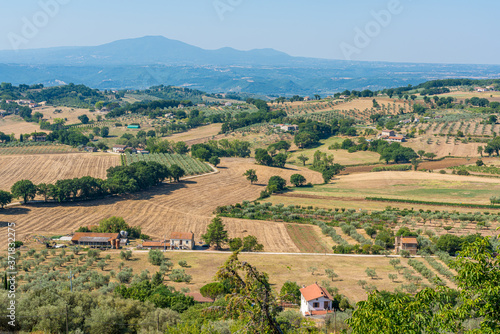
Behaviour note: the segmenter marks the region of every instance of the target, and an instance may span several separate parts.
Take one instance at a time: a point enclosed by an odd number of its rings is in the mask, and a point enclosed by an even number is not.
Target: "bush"
[[[152,249],[149,251],[148,258],[150,263],[154,265],[160,266],[164,260],[164,256],[162,251],[160,250],[156,250]]]

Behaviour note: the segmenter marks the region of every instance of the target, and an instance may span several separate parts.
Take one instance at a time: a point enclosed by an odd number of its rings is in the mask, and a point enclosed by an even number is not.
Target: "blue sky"
[[[214,49],[228,46],[243,50],[258,48],[273,48],[297,56],[338,59],[409,62],[500,64],[500,44],[497,36],[500,26],[497,16],[500,11],[500,2],[491,0],[432,0],[353,0],[349,1],[327,0],[304,1],[290,0],[103,0],[24,0],[20,1],[0,0],[2,5],[0,16],[0,49],[12,49],[16,42],[18,48],[37,48],[63,46],[99,45],[119,39],[138,37],[149,35],[160,35],[208,49]],[[53,14],[41,4],[53,3],[60,3]],[[26,25],[33,24],[38,19],[38,27],[26,35]],[[382,21],[377,21],[373,13],[390,13],[390,17],[382,15]]]

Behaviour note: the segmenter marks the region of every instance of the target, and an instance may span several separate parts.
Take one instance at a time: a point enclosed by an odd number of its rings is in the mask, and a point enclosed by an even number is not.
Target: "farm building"
[[[132,125],[128,125],[127,128],[130,129],[140,129],[140,125],[136,124],[130,124]]]
[[[396,135],[394,131],[392,130],[383,130],[381,134],[381,137],[392,137]]]
[[[83,149],[84,151],[89,152],[96,152],[99,150],[95,147],[89,146],[84,146]]]
[[[387,141],[392,142],[398,142],[400,143],[405,142],[405,137],[403,136],[391,136],[387,138]]]
[[[71,240],[73,244],[78,245],[84,246],[88,246],[92,248],[113,248],[118,249],[120,246],[120,233],[102,233],[82,232],[78,232],[73,235]]]
[[[171,242],[163,240],[165,241],[144,241],[142,245],[142,248],[151,249],[161,249],[161,250],[170,248],[170,243]]]
[[[416,237],[407,237],[397,236],[395,239],[395,247],[396,253],[398,253],[403,250],[405,250],[409,251],[411,255],[416,255],[418,246],[418,242]]]
[[[322,315],[326,314],[332,310],[332,301],[333,299],[329,293],[323,288],[316,283],[314,284],[300,289],[301,297],[301,305],[300,310],[303,316]]]
[[[170,236],[170,241],[171,249],[193,249],[195,244],[194,239],[194,233],[190,232],[172,232]]]
[[[124,153],[124,152],[127,147],[126,145],[114,145],[112,149],[114,153]]]
[[[152,249],[167,249],[171,250],[176,249],[193,249],[195,245],[194,238],[194,234],[191,232],[172,232],[169,239],[161,241],[144,241],[141,248]]]
[[[139,154],[149,154],[150,152],[144,149],[136,149],[136,153]]]
[[[45,135],[33,135],[31,138],[32,141],[37,142],[46,142],[47,138],[47,136]]]

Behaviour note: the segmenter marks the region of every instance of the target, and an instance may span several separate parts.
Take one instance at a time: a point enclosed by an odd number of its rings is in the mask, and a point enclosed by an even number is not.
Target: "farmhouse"
[[[323,288],[316,283],[314,284],[300,289],[301,297],[301,305],[300,310],[303,316],[319,315],[323,315],[328,313],[332,308],[332,301],[333,299],[329,293]]]
[[[149,154],[150,152],[144,149],[138,148],[137,150],[136,148],[136,153],[139,154]]]
[[[398,142],[400,143],[405,142],[405,137],[403,136],[391,136],[387,138],[387,141],[392,142]]]
[[[113,248],[118,249],[120,246],[120,233],[98,233],[82,232],[78,232],[73,235],[71,240],[73,244],[78,245],[84,246],[88,246],[92,248]]]
[[[112,149],[113,151],[113,153],[124,153],[124,152],[127,147],[126,145],[114,145]]]
[[[47,138],[47,136],[45,135],[34,135],[30,138],[32,138],[32,141],[37,142],[46,142]]]
[[[298,130],[298,126],[296,125],[282,124],[277,125],[279,126],[281,130],[286,132],[289,131],[293,131]]]
[[[405,250],[409,251],[411,255],[416,255],[418,246],[418,242],[416,237],[407,237],[397,236],[395,239],[395,247],[396,253],[398,253],[403,250]]]
[[[381,134],[381,137],[394,137],[396,135],[394,131],[392,130],[383,130]]]
[[[96,152],[99,150],[95,147],[89,146],[84,146],[82,149],[87,152]]]
[[[190,232],[172,232],[170,236],[170,243],[171,249],[193,249],[195,244],[194,239],[194,233]]]

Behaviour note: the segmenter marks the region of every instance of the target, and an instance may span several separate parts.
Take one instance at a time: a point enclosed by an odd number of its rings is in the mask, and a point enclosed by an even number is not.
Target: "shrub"
[[[148,258],[150,263],[154,265],[160,266],[164,260],[164,256],[162,251],[160,250],[156,250],[152,249],[149,251]]]

